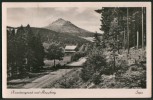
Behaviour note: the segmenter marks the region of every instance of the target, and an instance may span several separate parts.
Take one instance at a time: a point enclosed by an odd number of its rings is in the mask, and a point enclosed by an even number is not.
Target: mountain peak
[[[62,18],[60,18],[56,20],[59,21],[67,21]]]
[[[89,33],[92,33],[88,31],[78,27],[69,21],[65,20],[61,18],[58,19],[50,24],[46,27],[44,28],[52,30],[56,32],[63,33],[67,33],[79,36],[89,36],[93,35]]]
[[[72,23],[61,18],[58,19],[50,24],[51,26],[54,25],[58,26],[62,26],[66,24],[72,24]]]

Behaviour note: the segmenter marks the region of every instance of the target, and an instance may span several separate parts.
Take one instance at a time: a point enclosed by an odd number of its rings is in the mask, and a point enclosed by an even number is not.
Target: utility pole
[[[124,50],[125,48],[126,43],[125,40],[125,33],[126,35],[125,31],[125,27],[124,29],[124,41],[123,39],[124,45]]]
[[[144,36],[143,23],[143,6],[142,8],[142,49],[144,46]]]
[[[139,32],[137,30],[137,50],[139,47]]]
[[[129,53],[129,27],[128,23],[129,21],[129,17],[128,10],[129,10],[127,6],[127,29],[128,41],[128,55]]]

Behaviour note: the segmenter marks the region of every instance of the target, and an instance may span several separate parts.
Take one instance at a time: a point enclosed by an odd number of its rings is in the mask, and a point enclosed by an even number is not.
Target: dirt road
[[[66,65],[70,68],[68,69],[60,69],[56,71],[52,72],[50,72],[50,73],[39,78],[38,78],[30,83],[28,83],[22,87],[27,89],[28,88],[43,88],[48,86],[48,85],[56,83],[56,81],[60,80],[62,77],[68,74],[70,74],[79,69],[79,67],[81,67],[86,60],[86,57],[82,57],[84,58],[81,58],[77,61],[73,62],[69,64]],[[75,69],[74,67],[75,65]]]
[[[46,87],[46,86],[55,82],[61,78],[63,76],[76,70],[76,68],[71,68],[73,69],[60,69],[56,71],[52,72],[50,72],[50,73],[39,78],[33,81],[32,82],[25,85],[22,87],[27,89],[30,88],[41,88]]]
[[[66,65],[69,66],[74,66],[79,67],[84,66],[82,65],[86,62],[87,58],[88,57],[83,57],[81,58],[77,61],[72,62]]]

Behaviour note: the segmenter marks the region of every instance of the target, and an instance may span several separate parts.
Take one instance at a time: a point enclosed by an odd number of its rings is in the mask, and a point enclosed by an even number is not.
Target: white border
[[[2,90],[2,94],[3,98],[150,98],[152,93],[151,92],[151,88],[152,88],[151,84],[152,82],[151,78],[152,73],[151,55],[151,11],[151,2],[51,2],[40,3],[40,2],[35,3],[33,2],[29,3],[25,2],[20,3],[14,2],[7,3],[3,2],[2,5],[2,83],[3,81],[2,86],[3,86]],[[147,13],[147,87],[146,89],[7,89],[7,84],[6,86],[7,80],[6,81],[7,76],[7,71],[6,48],[6,32],[7,14],[6,12],[7,8],[15,8],[18,7],[63,7],[146,7]],[[56,94],[54,96],[53,94],[47,95],[43,94],[39,95],[33,94],[34,95],[25,94],[27,95],[21,94],[11,94],[11,92],[12,90],[21,91],[41,91],[43,90],[56,92]],[[143,94],[136,94],[136,92],[137,90],[143,92]]]

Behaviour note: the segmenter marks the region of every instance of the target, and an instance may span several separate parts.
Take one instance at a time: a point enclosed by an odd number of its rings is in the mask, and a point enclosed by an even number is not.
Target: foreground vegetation
[[[87,61],[82,68],[77,69],[77,70],[72,72],[65,75],[59,80],[53,84],[51,84],[45,87],[46,88],[146,88],[146,66],[144,60],[145,62],[145,50],[140,49],[136,50],[137,49],[131,49],[129,54],[127,58],[127,50],[125,51],[123,50],[117,58],[116,56],[116,65],[114,69],[114,64],[113,59],[106,59],[112,56],[111,53],[112,52],[104,52],[98,53],[99,50],[95,51],[95,48],[94,51],[88,57]],[[140,53],[141,54],[144,56],[140,56],[143,58],[139,58]]]
[[[145,48],[146,44],[146,25],[146,21],[145,8],[109,8],[105,7],[100,10],[96,10],[96,12],[101,13],[102,13],[102,21],[101,30],[104,31],[103,37],[101,40],[95,33],[95,40],[96,38],[95,44],[90,52],[89,52],[87,61],[84,66],[82,70],[81,76],[82,80],[86,83],[87,82],[92,83],[95,85],[89,87],[94,88],[146,88],[146,52]]]

